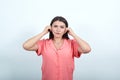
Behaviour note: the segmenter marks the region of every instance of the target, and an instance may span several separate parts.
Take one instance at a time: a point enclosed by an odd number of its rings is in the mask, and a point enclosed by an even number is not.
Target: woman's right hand
[[[44,34],[47,34],[50,30],[51,32],[51,25],[50,27],[49,25],[45,27],[43,31]]]
[[[30,51],[36,51],[38,48],[37,42],[46,34],[50,31],[48,30],[51,30],[51,26],[46,26],[43,31],[44,32],[37,34],[39,35],[34,36],[23,43],[23,48]]]

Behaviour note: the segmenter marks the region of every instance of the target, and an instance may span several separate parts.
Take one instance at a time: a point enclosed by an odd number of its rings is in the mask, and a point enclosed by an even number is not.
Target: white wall
[[[119,33],[120,25],[120,1],[118,0],[59,0],[61,1],[53,0],[4,0],[0,0],[0,80],[40,80],[41,78],[41,68],[40,70],[41,62],[41,57],[39,57],[33,52],[25,51],[22,47],[23,42],[29,38],[37,34],[43,30],[45,26],[49,24],[52,18],[56,16],[61,16],[65,17],[68,21],[69,23],[69,27],[72,27],[75,32],[82,38],[88,42],[91,46],[93,50],[89,53],[91,54],[82,55],[80,59],[75,58],[75,66],[76,64],[74,75],[74,80],[120,80],[120,75],[119,77],[120,71],[120,38],[119,36],[120,32]]]

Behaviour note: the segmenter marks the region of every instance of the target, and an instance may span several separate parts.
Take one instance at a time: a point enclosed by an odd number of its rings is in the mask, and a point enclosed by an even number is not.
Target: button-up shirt
[[[64,39],[63,45],[58,49],[56,49],[53,43],[52,39],[42,39],[44,40],[40,40],[37,42],[38,48],[37,52],[36,50],[38,56],[41,55],[42,55],[42,68],[41,66],[42,72],[42,80],[73,80],[74,63],[74,57],[75,57],[79,58],[81,54],[81,53],[78,52],[78,47],[79,47],[78,43],[74,40],[68,39]]]

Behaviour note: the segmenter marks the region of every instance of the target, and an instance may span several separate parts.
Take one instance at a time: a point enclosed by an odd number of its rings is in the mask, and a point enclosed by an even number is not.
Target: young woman
[[[91,51],[91,49],[88,43],[83,40],[77,35],[75,34],[71,28],[68,28],[68,24],[66,19],[65,18],[60,16],[55,16],[57,17],[53,18],[50,24],[50,26],[46,26],[44,30],[42,32],[35,36],[29,39],[23,44],[23,48],[26,50],[32,51],[36,51],[37,55],[42,55],[42,80],[71,80],[73,79],[74,63],[74,57],[81,57],[79,56],[83,53],[87,53]],[[49,33],[49,39],[41,39],[41,38],[48,33]],[[72,36],[73,38],[74,39],[69,39],[68,34]]]

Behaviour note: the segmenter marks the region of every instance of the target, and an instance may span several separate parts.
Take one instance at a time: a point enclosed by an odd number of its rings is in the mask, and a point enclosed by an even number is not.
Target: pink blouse
[[[37,44],[38,46],[38,50],[36,51],[38,56],[41,55],[42,55],[42,68],[41,66],[42,72],[42,80],[73,80],[74,63],[74,57],[75,57],[79,58],[81,54],[81,53],[78,52],[78,45],[76,41],[75,40],[65,39],[64,38],[64,42],[61,48],[60,49],[56,49],[52,41],[52,39],[42,39],[44,40],[39,40]]]

